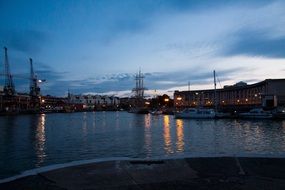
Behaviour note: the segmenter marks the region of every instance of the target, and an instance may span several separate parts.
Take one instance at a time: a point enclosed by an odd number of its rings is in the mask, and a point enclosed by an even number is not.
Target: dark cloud
[[[192,85],[198,85],[209,84],[213,83],[213,72],[209,71],[205,72],[203,68],[193,68],[195,69],[191,69],[182,71],[171,72],[159,73],[153,73],[146,77],[146,85],[149,84],[149,88],[154,89],[163,89],[163,90],[175,87],[184,86],[188,85],[189,80]],[[238,72],[245,70],[241,68],[233,68],[231,69],[220,70],[216,72],[218,78],[220,82],[227,80],[229,80],[231,75]]]
[[[7,31],[4,31],[0,32],[1,41],[0,42],[1,46],[5,46],[9,48],[10,49],[16,50],[23,53],[35,55],[36,53],[40,52],[48,40],[50,40],[47,34],[47,33],[41,31],[35,30],[11,30]]]
[[[214,9],[218,7],[225,6],[247,6],[245,7],[254,6],[254,7],[263,6],[269,4],[275,1],[276,0],[249,0],[251,1],[245,0],[238,0],[240,1],[232,0],[202,0],[204,1],[198,0],[161,0],[160,3],[172,9],[180,11],[198,10],[211,8]]]
[[[37,71],[38,79],[46,79],[47,81],[41,85],[42,94],[47,94],[59,96],[63,96],[67,94],[68,89],[73,93],[77,94],[89,92],[99,93],[103,93],[125,91],[131,91],[135,86],[134,74],[127,73],[123,73],[103,76],[99,77],[91,77],[83,79],[75,80],[66,80],[67,73],[61,72],[57,72],[52,69],[41,69]],[[145,73],[145,87],[149,89],[155,89],[166,90],[170,88],[173,88],[187,85],[188,81],[190,81],[192,86],[193,85],[213,84],[213,72],[209,71],[205,72],[202,68],[196,68],[187,70],[172,72],[163,72]],[[234,68],[232,69],[221,70],[217,71],[217,75],[220,82],[231,79],[230,76],[235,73],[244,70],[240,68]],[[29,86],[29,80],[22,80],[16,79],[16,86],[18,90],[22,90],[28,92]]]
[[[285,56],[285,34],[283,37],[275,38],[270,38],[266,31],[253,31],[244,30],[240,31],[235,34],[236,38],[232,45],[228,47],[224,50],[224,54],[227,55],[239,55],[260,56],[278,58],[284,58]]]

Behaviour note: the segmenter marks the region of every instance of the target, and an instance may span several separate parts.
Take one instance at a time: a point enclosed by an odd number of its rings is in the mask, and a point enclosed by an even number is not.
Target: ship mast
[[[136,82],[136,86],[133,90],[134,93],[135,91],[135,97],[138,99],[143,99],[144,97],[144,92],[145,88],[144,87],[144,83],[143,81],[144,77],[140,69],[139,71],[136,75],[135,78]]]
[[[213,73],[214,77],[214,99],[215,111],[217,111],[217,99],[216,86],[216,73],[214,69]]]

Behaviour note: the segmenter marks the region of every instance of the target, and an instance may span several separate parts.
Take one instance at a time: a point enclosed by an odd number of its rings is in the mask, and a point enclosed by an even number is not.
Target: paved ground
[[[173,160],[155,160],[111,161],[69,167],[41,173],[35,175],[22,178],[8,183],[0,184],[0,190],[69,190],[90,190],[101,189],[108,190],[123,189],[138,190],[145,189],[149,190],[160,189],[173,189],[177,190],[192,189],[248,189],[252,190],[273,189],[285,189],[285,158],[247,158],[225,157],[219,157],[217,158],[189,158]]]

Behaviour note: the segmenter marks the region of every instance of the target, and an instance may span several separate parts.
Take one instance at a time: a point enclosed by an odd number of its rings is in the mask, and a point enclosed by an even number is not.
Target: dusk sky
[[[41,85],[42,93],[59,96],[65,96],[69,88],[73,94],[86,93],[98,93],[120,95],[128,95],[135,84],[134,75],[140,68],[145,75],[145,85],[149,89],[148,94],[154,94],[155,88],[160,93],[173,94],[173,90],[187,90],[187,82],[191,81],[191,89],[198,89],[213,88],[213,70],[216,70],[219,82],[217,87],[233,84],[240,81],[244,81],[250,84],[270,78],[285,78],[285,1],[273,1],[223,0],[219,1],[209,0],[202,1],[198,0],[97,0],[90,1],[86,0],[28,0],[16,1],[0,0],[0,23],[1,70],[3,74],[4,46],[8,48],[10,68],[14,77],[17,91],[28,92],[29,86],[29,80],[20,77],[29,77],[29,71],[28,57],[34,59],[34,69],[39,79],[46,79],[46,83]],[[3,75],[1,77],[0,86],[4,85]]]

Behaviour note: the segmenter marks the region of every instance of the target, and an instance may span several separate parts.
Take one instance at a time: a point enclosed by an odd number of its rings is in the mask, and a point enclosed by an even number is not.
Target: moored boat
[[[164,113],[160,110],[154,110],[150,112],[152,115],[160,115]]]
[[[144,114],[148,114],[149,112],[150,111],[146,108],[142,107],[134,107],[130,109],[129,112],[129,113]]]
[[[276,109],[272,111],[273,117],[275,119],[285,119],[285,108],[276,108]]]
[[[251,119],[271,119],[273,116],[271,112],[267,111],[265,111],[261,108],[254,108],[256,109],[252,109],[248,112],[244,113],[240,113],[239,116],[240,118]]]
[[[215,115],[216,113],[215,117],[218,119],[228,118],[232,118],[233,117],[231,113],[225,112],[216,112]]]
[[[215,113],[214,109],[198,108],[187,108],[180,112],[177,112],[173,115],[175,115],[175,118],[180,118],[197,119],[210,119],[215,118]]]

